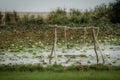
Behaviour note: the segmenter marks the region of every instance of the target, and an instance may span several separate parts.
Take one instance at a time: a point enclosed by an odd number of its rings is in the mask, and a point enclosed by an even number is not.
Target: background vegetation
[[[53,30],[47,25],[51,24],[55,24],[68,26],[73,27],[88,27],[92,26],[96,27],[100,27],[99,38],[102,42],[106,42],[104,41],[105,39],[109,42],[111,42],[115,44],[120,44],[120,39],[119,41],[120,35],[119,37],[120,33],[120,1],[118,0],[114,3],[111,3],[108,5],[103,4],[95,7],[94,9],[82,11],[75,9],[71,9],[70,12],[66,12],[66,11],[67,10],[58,8],[57,10],[50,12],[50,13],[47,19],[44,19],[44,17],[40,16],[35,17],[34,15],[30,16],[29,15],[25,15],[22,17],[19,16],[16,11],[10,12],[6,12],[4,13],[0,12],[0,49],[11,49],[12,51],[13,47],[15,49],[21,49],[24,47],[32,47],[36,46],[39,47],[44,48],[43,45],[47,45],[52,44],[53,37],[54,35]],[[69,30],[67,33],[69,37],[67,37],[68,39],[68,43],[69,41],[73,42],[76,42],[76,40],[79,40],[83,38],[83,31],[79,31]],[[63,34],[63,30],[58,30],[59,41],[58,42],[62,44],[62,42],[64,42]],[[89,41],[91,39],[89,36],[87,40]],[[82,40],[77,42],[81,42],[82,44]],[[91,34],[89,32],[88,36]],[[82,35],[81,36],[81,37],[78,36]]]

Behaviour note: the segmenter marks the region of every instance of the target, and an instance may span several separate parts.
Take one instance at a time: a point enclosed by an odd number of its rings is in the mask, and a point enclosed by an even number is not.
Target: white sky
[[[107,3],[112,2],[116,0],[0,0],[0,11],[13,11],[13,10],[17,11],[21,11],[36,12],[48,12],[52,10],[59,8],[57,7],[62,8],[66,8],[67,12],[70,8],[75,8],[81,10],[83,10],[93,8],[97,5],[104,4],[102,3],[109,4]]]

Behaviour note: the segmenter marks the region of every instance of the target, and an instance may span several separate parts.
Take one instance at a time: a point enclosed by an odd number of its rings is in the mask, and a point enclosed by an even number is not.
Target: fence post
[[[64,29],[64,34],[65,42],[65,46],[67,49],[67,36],[66,29],[66,25]]]
[[[102,51],[99,45],[99,42],[97,41],[98,31],[99,33],[99,28],[98,28],[96,37],[95,38],[97,45],[101,55],[103,62],[104,65],[105,61],[104,57],[102,53]]]
[[[55,58],[55,65],[57,62],[56,50],[57,44],[57,27],[55,27],[54,30],[54,37],[52,49],[51,53],[49,57],[49,64],[51,64],[52,57],[53,58]],[[54,57],[53,55],[54,52]]]
[[[57,28],[55,26],[54,37],[54,53],[55,61],[55,65],[57,62],[57,57],[56,53],[57,43]]]
[[[94,50],[96,55],[97,65],[99,61],[97,50],[96,41],[95,36],[95,32],[93,28],[92,30],[92,34],[94,46]]]

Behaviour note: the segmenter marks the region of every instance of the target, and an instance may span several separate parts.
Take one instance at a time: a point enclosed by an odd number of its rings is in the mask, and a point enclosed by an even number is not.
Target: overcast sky
[[[0,0],[0,11],[13,11],[13,10],[17,11],[21,11],[36,12],[49,12],[49,11],[57,9],[58,7],[61,8],[66,8],[67,12],[70,8],[75,8],[81,10],[89,9],[93,8],[97,5],[104,4],[102,3],[108,4],[109,2],[113,2],[116,0]]]

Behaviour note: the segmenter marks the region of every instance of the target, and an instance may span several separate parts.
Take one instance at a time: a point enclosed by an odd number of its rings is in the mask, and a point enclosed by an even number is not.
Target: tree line
[[[34,17],[34,15],[31,16],[25,15],[22,17],[20,17],[16,11],[10,12],[5,12],[4,15],[1,11],[0,14],[0,24],[3,25],[3,24],[6,25],[29,25],[27,24],[32,25],[37,25],[54,24],[62,25],[75,26],[84,26],[89,25],[87,26],[91,25],[106,24],[106,23],[108,24],[112,23],[115,24],[120,23],[120,0],[115,0],[117,1],[113,3],[109,3],[109,5],[102,4],[102,5],[97,6],[93,9],[87,10],[87,9],[84,11],[83,12],[77,9],[70,9],[70,12],[68,12],[64,9],[58,8],[57,10],[53,11],[50,12],[47,19],[43,19],[45,18],[41,16]]]

